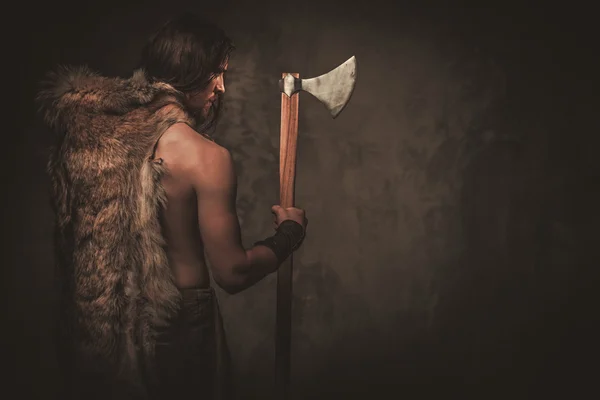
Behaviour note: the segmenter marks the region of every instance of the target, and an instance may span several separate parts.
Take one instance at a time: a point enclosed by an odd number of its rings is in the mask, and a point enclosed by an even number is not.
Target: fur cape
[[[48,164],[56,222],[56,239],[55,244],[59,277],[63,285],[61,308],[61,331],[71,350],[69,363],[80,382],[101,380],[103,387],[115,387],[114,392],[104,398],[144,398],[144,380],[150,380],[154,345],[153,327],[162,326],[176,312],[180,296],[169,268],[159,224],[159,208],[165,204],[165,194],[159,180],[165,171],[160,159],[154,159],[155,146],[162,133],[174,123],[183,122],[194,126],[193,118],[184,111],[182,94],[168,84],[149,81],[142,70],[136,70],[130,78],[105,78],[85,66],[59,68],[48,75],[37,97],[44,120],[56,135],[56,144],[52,149]],[[98,385],[92,384],[93,398],[99,397]]]

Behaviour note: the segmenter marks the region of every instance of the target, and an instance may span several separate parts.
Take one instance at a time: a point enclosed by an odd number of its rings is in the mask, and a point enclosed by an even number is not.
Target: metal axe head
[[[280,90],[290,98],[295,92],[304,91],[309,93],[321,101],[327,108],[330,112],[333,118],[337,117],[347,104],[353,92],[355,85],[357,68],[355,55],[345,62],[329,72],[318,77],[307,79],[300,79],[288,74],[279,81]]]

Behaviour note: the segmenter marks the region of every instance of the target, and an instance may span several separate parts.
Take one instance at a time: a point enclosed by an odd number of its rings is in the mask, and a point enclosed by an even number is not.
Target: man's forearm
[[[233,294],[240,292],[255,284],[268,275],[276,271],[280,264],[274,252],[266,246],[258,245],[246,250],[246,258],[245,262],[232,268],[232,274],[228,292]]]
[[[291,220],[286,220],[279,224],[275,235],[255,243],[251,249],[245,251],[242,260],[238,261],[228,270],[227,279],[221,286],[230,293],[237,293],[253,285],[277,269],[301,243],[304,237],[304,228],[298,222]]]

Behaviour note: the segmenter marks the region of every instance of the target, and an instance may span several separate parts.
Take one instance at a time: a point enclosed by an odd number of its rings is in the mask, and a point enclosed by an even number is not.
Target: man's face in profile
[[[205,120],[208,116],[211,109],[219,99],[219,98],[225,91],[224,75],[228,68],[228,63],[226,63],[222,71],[214,78],[211,81],[203,90],[189,94],[188,97],[188,106],[192,109],[194,113],[200,116]]]

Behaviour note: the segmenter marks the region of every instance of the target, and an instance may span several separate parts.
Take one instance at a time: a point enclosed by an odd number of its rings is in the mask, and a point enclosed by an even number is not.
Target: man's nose
[[[221,75],[217,80],[217,83],[215,88],[217,92],[219,92],[224,93],[225,91],[224,79]]]

